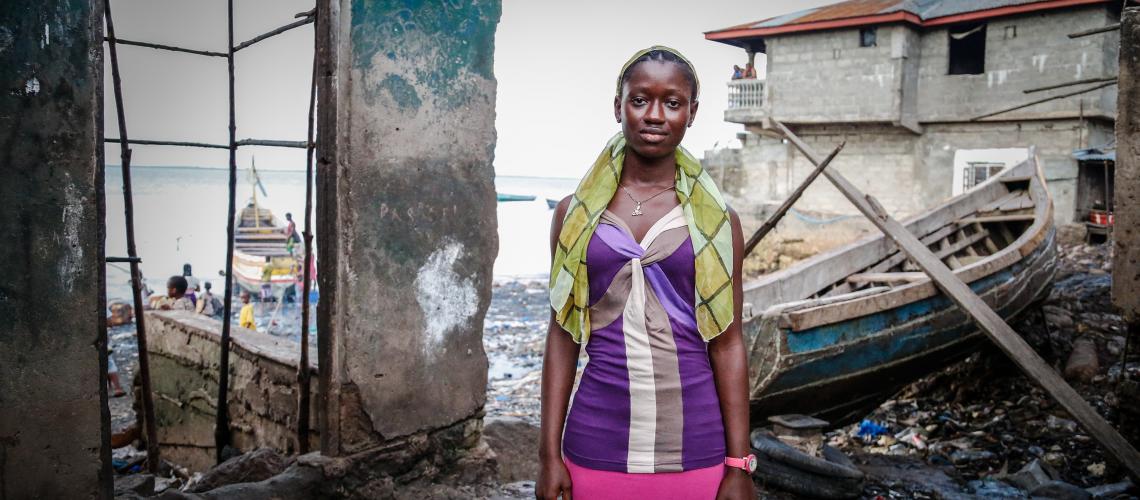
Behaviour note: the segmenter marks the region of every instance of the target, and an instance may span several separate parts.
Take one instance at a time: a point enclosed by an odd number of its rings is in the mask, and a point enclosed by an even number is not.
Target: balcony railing
[[[757,79],[739,79],[728,82],[728,110],[745,109],[758,109],[763,107],[764,101],[764,89],[765,81]]]

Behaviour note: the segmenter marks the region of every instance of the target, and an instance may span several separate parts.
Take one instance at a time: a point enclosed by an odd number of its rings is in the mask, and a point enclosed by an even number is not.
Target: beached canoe
[[[532,195],[521,195],[501,193],[497,193],[497,201],[500,202],[525,201],[532,201],[536,199],[536,196]]]
[[[256,300],[264,283],[269,282],[273,297],[281,297],[286,290],[295,286],[297,269],[302,261],[299,257],[304,252],[296,243],[292,254],[289,250],[287,243],[288,237],[285,226],[281,226],[270,210],[258,207],[253,202],[242,209],[236,222],[233,267],[235,282],[240,288],[250,292]]]
[[[975,351],[987,339],[966,315],[885,237],[878,235],[832,250],[745,284],[744,334],[749,355],[750,398],[754,425],[763,423],[768,416],[793,413],[813,415],[837,425],[857,421],[909,383]],[[929,211],[903,223],[1007,321],[1043,297],[1051,285],[1057,262],[1052,202],[1041,169],[1031,150],[1030,160],[1006,169],[991,179]]]

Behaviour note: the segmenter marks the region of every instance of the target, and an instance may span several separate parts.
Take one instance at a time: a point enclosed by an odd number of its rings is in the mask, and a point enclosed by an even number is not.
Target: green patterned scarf
[[[677,196],[686,217],[695,255],[695,306],[698,331],[707,342],[721,333],[734,321],[732,276],[733,262],[732,231],[726,204],[714,181],[695,158],[684,148],[678,147],[675,154],[677,167],[675,186]],[[558,322],[578,344],[587,342],[590,334],[589,308],[589,285],[586,258],[587,247],[603,213],[619,186],[625,155],[625,139],[620,132],[609,141],[575,191],[566,213],[555,251],[550,278],[550,300]],[[622,69],[622,75],[634,61],[651,50],[666,50],[684,58],[671,49],[655,46],[637,53]]]

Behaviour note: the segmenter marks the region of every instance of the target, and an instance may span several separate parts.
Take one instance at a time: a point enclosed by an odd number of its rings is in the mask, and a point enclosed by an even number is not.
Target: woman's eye
[[[646,99],[639,97],[635,97],[631,99],[631,102],[636,105],[642,105],[646,103]]]
[[[667,103],[669,107],[674,108],[679,108],[680,106],[680,102],[678,101],[670,101]]]

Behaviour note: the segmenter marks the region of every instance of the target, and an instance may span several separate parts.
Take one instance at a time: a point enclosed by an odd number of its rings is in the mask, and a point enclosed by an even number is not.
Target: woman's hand
[[[543,460],[536,485],[535,494],[536,499],[541,500],[557,500],[561,494],[563,500],[572,500],[572,495],[571,491],[572,485],[568,470],[564,463],[559,459],[551,459],[547,460]]]
[[[754,484],[751,477],[743,470],[735,468],[726,468],[725,475],[721,480],[716,498],[718,500],[751,500],[756,498],[755,493]]]

